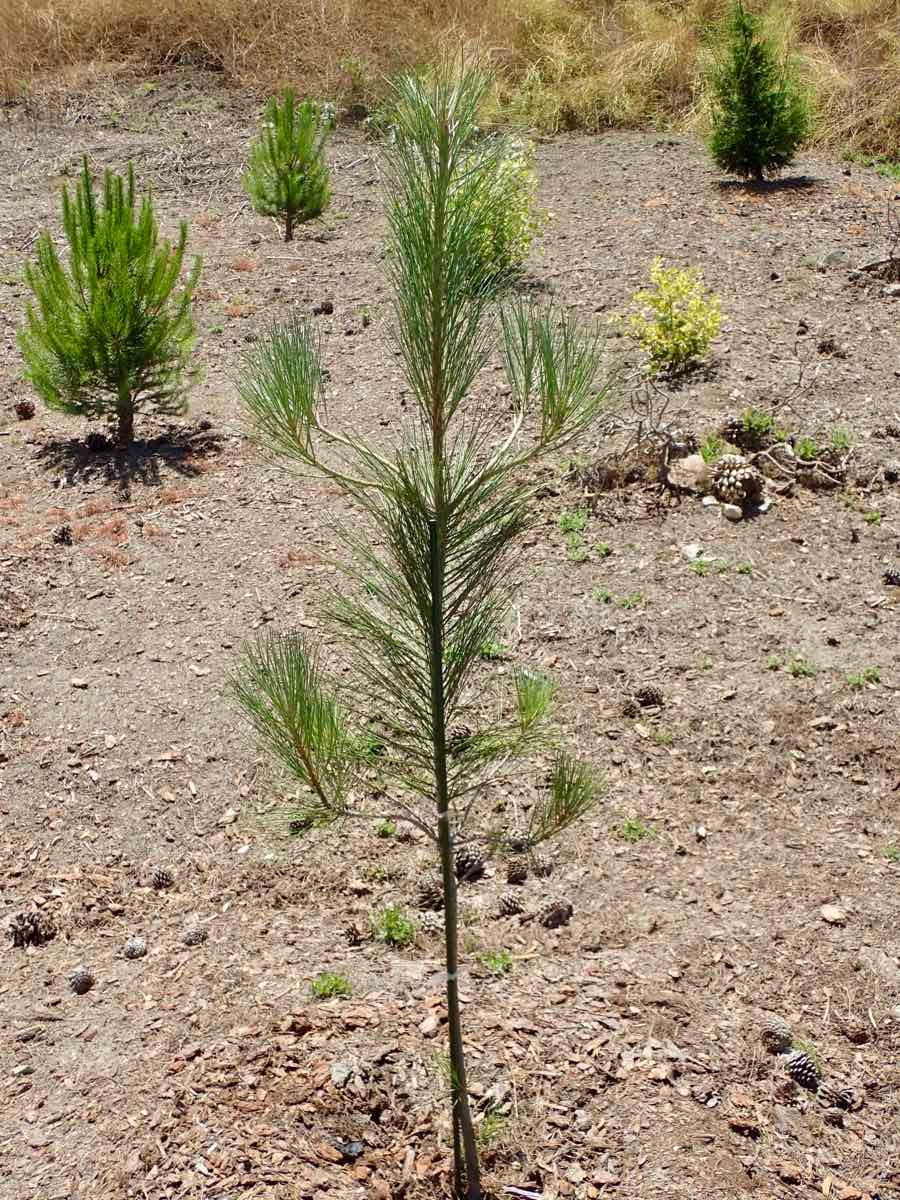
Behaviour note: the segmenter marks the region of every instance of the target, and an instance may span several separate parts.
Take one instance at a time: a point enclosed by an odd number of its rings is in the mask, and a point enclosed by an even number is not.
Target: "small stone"
[[[722,503],[721,510],[723,517],[730,521],[735,522],[742,520],[743,516],[743,511],[740,506],[732,504]]]
[[[331,1065],[330,1072],[331,1080],[335,1087],[342,1088],[354,1077],[355,1070],[352,1064],[343,1062],[336,1062]]]
[[[314,305],[312,311],[314,315],[332,315],[334,311],[334,304],[329,298]]]
[[[236,809],[229,807],[223,813],[217,822],[220,826],[232,824],[238,819],[238,812]]]
[[[669,468],[669,480],[678,487],[694,490],[700,490],[708,484],[710,473],[709,466],[700,454],[692,454],[673,463]]]
[[[88,682],[80,677],[73,677],[70,681],[71,686],[76,689],[83,690],[88,688]]]
[[[764,497],[755,508],[755,511],[760,514],[764,514],[771,510],[773,503],[772,499],[769,497]]]
[[[820,912],[823,919],[828,923],[834,925],[845,925],[847,914],[840,906],[829,904],[821,905]]]
[[[704,553],[703,548],[700,544],[694,543],[690,543],[681,547],[681,551],[682,557],[691,562],[698,560]]]
[[[708,508],[719,507],[719,502],[713,495],[707,495],[702,498],[701,503],[703,507]]]

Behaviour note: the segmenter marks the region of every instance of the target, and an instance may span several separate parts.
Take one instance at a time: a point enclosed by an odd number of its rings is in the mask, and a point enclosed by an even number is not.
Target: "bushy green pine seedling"
[[[795,66],[788,59],[780,63],[775,49],[762,33],[760,20],[738,2],[720,31],[721,46],[707,79],[712,108],[712,130],[708,146],[715,164],[724,171],[759,181],[790,164],[797,150],[808,139],[812,126],[811,102],[798,80]]]
[[[240,391],[263,444],[340,487],[364,516],[356,527],[347,526],[349,590],[330,604],[331,625],[345,649],[347,673],[329,674],[303,634],[263,635],[247,649],[234,682],[236,696],[268,750],[306,789],[323,825],[351,817],[404,819],[426,837],[441,865],[444,901],[446,986],[454,1156],[454,1195],[462,1200],[481,1200],[478,1152],[468,1093],[461,1014],[456,855],[463,846],[500,844],[506,831],[496,826],[497,768],[544,746],[553,762],[532,808],[526,836],[532,847],[562,832],[597,803],[602,788],[596,771],[549,737],[555,686],[540,672],[519,669],[493,673],[487,686],[497,695],[473,712],[469,696],[483,675],[482,654],[502,624],[517,584],[521,538],[538,520],[527,468],[573,442],[609,410],[616,390],[610,377],[599,381],[603,344],[564,313],[512,301],[494,322],[490,272],[469,253],[506,154],[504,139],[479,137],[476,119],[487,82],[478,70],[399,81],[384,171],[389,233],[388,266],[395,295],[397,337],[412,395],[412,426],[393,447],[372,444],[349,428],[328,424],[318,340],[308,320],[273,329],[251,353]],[[497,340],[511,388],[513,413],[504,413],[472,389]],[[385,743],[378,794],[367,784],[355,726],[374,708]],[[450,731],[463,716],[471,728],[463,752],[454,752]]]
[[[36,301],[27,305],[25,325],[18,338],[26,366],[25,374],[48,407],[89,418],[106,418],[114,425],[118,445],[124,449],[132,442],[135,413],[144,408],[168,415],[185,411],[189,361],[195,332],[191,303],[202,263],[197,257],[179,293],[188,226],[182,221],[175,247],[160,239],[152,198],[148,191],[137,208],[133,168],[130,163],[125,178],[106,170],[99,204],[86,158],[74,197],[63,191],[63,225],[69,252],[68,264],[62,264],[50,233],[42,232],[37,245],[37,261],[25,267],[25,277]]]
[[[323,151],[332,125],[331,111],[309,99],[298,103],[294,91],[286,89],[279,104],[278,97],[271,97],[264,111],[258,138],[251,147],[248,168],[244,176],[244,187],[255,210],[264,215],[277,217],[284,222],[285,242],[292,241],[295,224],[315,218],[327,208],[331,197],[330,175]]]

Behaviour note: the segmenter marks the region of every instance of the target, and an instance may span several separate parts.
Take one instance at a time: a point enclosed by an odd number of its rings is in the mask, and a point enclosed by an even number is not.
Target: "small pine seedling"
[[[847,675],[847,682],[850,687],[856,689],[861,689],[868,684],[879,684],[881,681],[881,675],[880,668],[876,666],[867,666],[857,673]]]
[[[187,385],[193,377],[188,369],[196,333],[191,305],[202,262],[197,257],[179,293],[188,226],[182,221],[175,246],[161,240],[151,194],[146,192],[137,208],[133,166],[129,164],[125,179],[106,170],[99,204],[86,157],[73,199],[66,188],[63,193],[63,224],[69,256],[64,267],[50,233],[44,231],[37,242],[37,261],[25,267],[25,277],[37,303],[26,305],[25,325],[18,335],[28,379],[49,408],[92,419],[106,418],[114,425],[118,447],[127,448],[132,443],[135,414],[144,407],[166,416],[185,412]]]
[[[389,905],[374,915],[371,923],[374,936],[379,940],[390,946],[397,948],[402,948],[410,944],[415,939],[416,927],[414,923],[403,911],[399,906]]]
[[[497,977],[503,976],[512,970],[513,962],[510,952],[505,949],[483,952],[479,957],[479,962],[489,973]]]
[[[349,997],[352,993],[352,988],[348,979],[343,974],[332,972],[322,972],[313,979],[310,986],[310,992],[313,998],[319,1000],[331,999],[338,997]]]
[[[508,1118],[499,1112],[491,1110],[486,1113],[476,1128],[476,1137],[479,1148],[483,1150],[495,1142],[507,1124]]]
[[[272,97],[265,107],[258,138],[251,147],[248,166],[243,179],[245,189],[254,209],[263,215],[278,217],[284,221],[284,241],[291,242],[295,224],[315,218],[327,208],[331,197],[330,177],[324,154],[325,145],[332,126],[332,116],[329,108],[307,99],[298,104],[294,92],[287,88],[280,103],[277,97]]]
[[[762,34],[760,19],[737,2],[720,31],[720,50],[706,80],[712,106],[712,131],[708,148],[719,169],[758,181],[790,164],[796,151],[809,136],[812,126],[812,112],[809,98],[799,82],[795,66],[789,61],[779,62],[774,48]]]
[[[645,824],[640,818],[625,818],[621,823],[618,830],[618,834],[621,839],[631,844],[635,844],[652,835],[652,829]]]

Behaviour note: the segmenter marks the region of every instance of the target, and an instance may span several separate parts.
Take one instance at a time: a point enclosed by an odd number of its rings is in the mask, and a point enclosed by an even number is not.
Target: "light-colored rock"
[[[824,921],[833,925],[843,925],[846,923],[847,915],[844,909],[837,905],[829,904],[823,904],[820,909],[820,914]]]
[[[701,502],[703,507],[710,508],[718,507],[719,502],[713,495],[705,495]]]
[[[702,546],[697,543],[691,543],[681,546],[681,553],[683,557],[690,562],[696,561],[702,557],[704,552]]]
[[[678,487],[701,491],[708,485],[710,474],[709,467],[700,454],[691,454],[670,464],[669,469],[669,480]]]
[[[721,504],[721,510],[723,517],[732,522],[737,522],[743,519],[743,511],[740,506],[732,504]]]

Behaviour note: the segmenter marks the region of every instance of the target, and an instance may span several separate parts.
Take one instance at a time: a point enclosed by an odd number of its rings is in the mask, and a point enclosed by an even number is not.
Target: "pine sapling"
[[[374,445],[349,429],[329,424],[319,343],[311,323],[300,319],[272,331],[251,351],[240,391],[262,444],[340,487],[356,505],[362,520],[346,533],[348,586],[328,610],[347,671],[333,676],[304,634],[263,635],[247,648],[233,683],[236,697],[269,752],[303,789],[317,821],[403,819],[426,836],[440,865],[444,926],[455,1198],[481,1200],[478,1148],[469,1100],[459,992],[458,865],[504,842],[504,830],[496,828],[496,789],[510,786],[515,758],[544,752],[550,760],[521,842],[530,850],[563,831],[597,803],[602,787],[596,770],[551,738],[550,719],[556,688],[545,674],[523,668],[485,678],[481,648],[494,641],[516,586],[522,536],[534,525],[537,508],[528,480],[535,461],[566,446],[609,412],[616,391],[611,375],[601,379],[602,343],[564,313],[513,301],[495,317],[491,267],[469,253],[507,155],[504,139],[479,137],[476,118],[486,84],[478,70],[401,80],[396,86],[394,136],[384,163],[389,242],[386,259],[395,295],[397,338],[413,398],[411,428],[390,448]],[[514,396],[511,415],[473,393],[473,384],[497,346]],[[361,734],[374,715],[382,744],[377,794],[365,780],[370,764]],[[487,703],[473,702],[477,686],[497,692]]]
[[[323,151],[333,122],[330,109],[311,100],[297,102],[294,92],[289,89],[284,92],[280,104],[277,97],[271,97],[265,108],[258,138],[251,147],[248,168],[244,176],[244,187],[255,210],[264,215],[277,217],[284,222],[285,242],[292,241],[295,224],[316,218],[328,207],[331,195],[330,175]]]
[[[709,146],[713,161],[723,170],[758,181],[790,164],[797,150],[810,135],[812,124],[811,103],[798,78],[796,68],[790,60],[779,61],[776,50],[763,35],[759,18],[748,12],[739,1],[721,31],[722,44],[707,79],[712,106],[712,129]]]
[[[118,446],[126,449],[132,441],[135,415],[142,408],[173,415],[185,411],[190,358],[195,330],[191,305],[202,262],[197,258],[179,291],[188,229],[182,221],[176,245],[160,239],[151,193],[146,192],[137,208],[133,167],[130,163],[125,179],[107,169],[99,204],[86,158],[74,197],[63,191],[63,225],[69,251],[68,264],[62,264],[50,233],[44,232],[38,240],[36,262],[26,265],[25,278],[34,296],[18,339],[26,366],[25,374],[48,407],[91,418],[106,417],[115,427]]]

